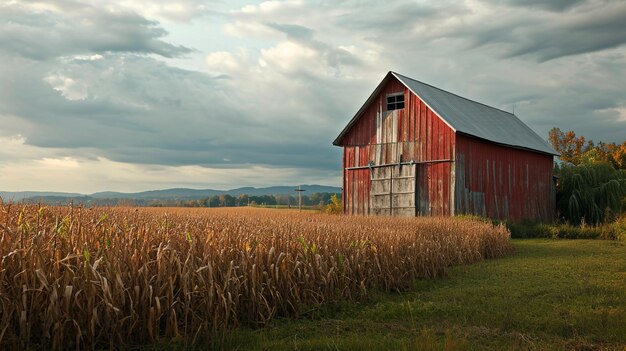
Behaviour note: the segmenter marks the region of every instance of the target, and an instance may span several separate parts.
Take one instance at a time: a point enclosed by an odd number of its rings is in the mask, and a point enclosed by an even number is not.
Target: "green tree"
[[[217,207],[220,205],[220,201],[218,196],[215,195],[210,197],[205,200],[205,203],[207,207]]]
[[[235,206],[235,198],[232,196],[228,194],[223,194],[219,196],[219,198],[220,206],[227,207],[231,207]]]
[[[343,206],[341,198],[335,194],[333,194],[330,198],[330,203],[324,208],[324,212],[330,214],[342,214],[343,212]]]
[[[557,209],[562,218],[573,224],[579,224],[583,221],[590,224],[598,224],[610,220],[615,216],[621,213],[623,209],[623,202],[626,195],[626,170],[616,170],[610,163],[591,163],[577,166],[570,164],[564,164],[555,169],[559,177],[557,187]]]
[[[284,206],[290,205],[294,205],[294,203],[290,201],[290,196],[288,195],[275,195],[275,198],[278,205],[286,205]]]

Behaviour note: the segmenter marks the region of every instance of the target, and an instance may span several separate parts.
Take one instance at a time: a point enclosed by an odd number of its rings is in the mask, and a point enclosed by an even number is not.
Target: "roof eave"
[[[480,137],[475,135],[457,131],[456,134],[483,141],[493,144],[498,145],[505,147],[518,149],[537,153],[545,155],[554,156],[560,156],[558,153],[545,151],[526,147],[517,145],[502,143]]]

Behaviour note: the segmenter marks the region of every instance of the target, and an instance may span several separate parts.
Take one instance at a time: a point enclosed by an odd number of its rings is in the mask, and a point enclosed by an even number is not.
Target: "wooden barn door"
[[[395,165],[391,166],[377,167],[372,169],[371,174],[370,201],[370,213],[376,215],[415,216],[416,212],[415,199],[416,201],[416,165]]]

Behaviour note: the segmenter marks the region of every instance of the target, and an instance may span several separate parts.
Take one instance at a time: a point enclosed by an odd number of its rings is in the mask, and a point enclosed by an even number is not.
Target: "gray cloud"
[[[188,48],[167,43],[161,40],[167,33],[157,22],[149,20],[132,12],[124,11],[115,11],[79,3],[57,2],[57,11],[51,10],[36,11],[27,5],[19,3],[0,6],[0,50],[10,53],[16,53],[35,60],[43,60],[61,56],[114,52],[155,54],[167,57],[179,56],[191,52]]]
[[[536,7],[546,9],[552,11],[562,11],[570,9],[580,4],[585,2],[585,0],[552,0],[548,1],[542,0],[497,0],[493,3],[512,5],[520,7]]]
[[[600,51],[621,46],[626,43],[626,27],[623,23],[626,16],[626,1],[591,1],[577,0],[545,1],[497,0],[485,2],[480,8],[461,2],[440,2],[435,5],[423,5],[407,1],[373,4],[355,8],[350,12],[331,19],[336,26],[349,30],[355,36],[364,38],[378,45],[384,46],[397,45],[390,54],[398,53],[399,49],[408,46],[431,43],[440,45],[447,40],[454,40],[462,43],[467,48],[479,50],[492,50],[501,58],[528,56],[536,59],[540,62],[573,55]]]
[[[419,25],[421,21],[448,16],[458,15],[460,11],[468,10],[461,4],[450,5],[445,2],[440,2],[436,5],[426,5],[413,2],[401,1],[392,1],[390,2],[373,2],[361,7],[357,8],[356,12],[350,12],[335,19],[336,23],[347,27],[359,30],[371,30],[373,29],[398,36],[409,35],[414,26]],[[379,37],[380,40],[391,39],[391,38]]]
[[[270,116],[263,123],[239,108],[237,98],[223,93],[228,90],[223,79],[210,77],[204,74],[170,67],[153,59],[129,55],[121,56],[112,55],[96,61],[69,60],[62,67],[47,71],[52,68],[41,64],[34,69],[23,60],[11,67],[0,67],[0,73],[7,79],[0,83],[0,101],[7,102],[0,107],[0,115],[17,115],[24,123],[4,127],[5,133],[26,135],[28,145],[49,148],[75,149],[76,156],[94,152],[116,161],[173,165],[185,165],[224,166],[232,164],[261,164],[304,167],[312,161],[320,168],[336,168],[339,162],[330,147],[330,135],[326,143],[318,145],[318,132],[309,129],[297,132],[297,123],[279,123]],[[67,100],[62,91],[56,91],[42,77],[52,74],[86,85],[85,99]],[[37,127],[28,130],[19,129],[26,124]]]
[[[581,12],[569,19],[559,21],[553,24],[546,24],[541,27],[529,28],[524,34],[517,37],[517,43],[512,47],[507,55],[511,57],[526,55],[536,55],[540,61],[544,61],[572,55],[599,51],[617,47],[626,43],[626,26],[624,22],[626,15],[626,3],[622,3],[621,6],[609,6],[587,12]]]
[[[265,165],[276,171],[299,169],[298,176],[314,174],[316,178],[334,181],[340,176],[341,150],[330,144],[389,69],[393,70],[456,93],[510,111],[515,103],[517,115],[543,136],[554,125],[597,140],[622,141],[626,132],[626,52],[623,46],[625,32],[619,20],[626,15],[624,3],[606,3],[599,1],[558,1],[545,6],[534,1],[525,6],[514,0],[473,8],[466,3],[444,1],[428,6],[402,0],[390,2],[273,2],[228,13],[224,18],[238,36],[217,38],[216,52],[192,52],[189,56],[202,55],[205,73],[182,68],[187,61],[163,59],[187,54],[189,49],[167,42],[165,26],[134,10],[151,7],[138,2],[128,9],[108,13],[100,2],[89,5],[58,1],[52,9],[36,10],[20,4],[0,6],[0,141],[19,149],[19,134],[25,139],[24,152],[0,153],[1,160],[13,162],[32,152],[34,159],[68,157],[79,160],[109,160],[169,170],[178,166],[197,165],[206,170],[240,170]],[[197,4],[194,0],[184,13],[163,14],[165,4],[154,9],[161,16],[188,18]],[[143,181],[138,170],[135,182]]]
[[[475,25],[454,26],[449,29],[442,28],[438,35],[442,37],[463,39],[469,41],[469,47],[478,50],[493,49],[501,58],[510,58],[522,56],[529,56],[541,62],[579,54],[590,53],[618,47],[626,43],[626,28],[623,24],[626,13],[626,2],[610,2],[584,3],[571,3],[573,7],[566,15],[560,12],[547,12],[531,8],[503,8],[497,12],[474,19]],[[555,5],[552,1],[545,4]],[[551,10],[564,10],[560,8]]]
[[[314,38],[314,31],[311,29],[300,25],[275,23],[266,23],[267,26],[280,32],[286,35],[289,40],[299,43],[320,53],[328,66],[338,68],[342,65],[348,65],[357,66],[361,64],[361,62],[358,57],[341,48],[334,47]]]
[[[267,23],[267,27],[268,26],[281,32],[285,34],[290,38],[296,40],[302,41],[309,42],[313,41],[314,32],[312,29],[299,25],[291,24],[271,23]]]

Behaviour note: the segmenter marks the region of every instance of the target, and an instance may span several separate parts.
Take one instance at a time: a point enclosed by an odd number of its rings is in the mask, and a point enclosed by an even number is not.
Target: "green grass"
[[[623,216],[614,221],[595,226],[585,225],[572,225],[564,223],[526,223],[506,222],[505,224],[510,231],[513,238],[542,238],[565,239],[604,239],[626,241],[626,216]]]
[[[347,303],[314,311],[309,317],[298,319],[277,319],[270,325],[261,329],[242,327],[228,332],[213,343],[212,348],[248,350],[478,350],[525,350],[529,349],[570,350],[626,350],[626,244],[613,241],[573,240],[534,240],[514,240],[516,253],[504,259],[485,261],[474,265],[453,267],[445,279],[417,281],[413,290],[400,294],[375,294],[367,301],[360,303]]]

